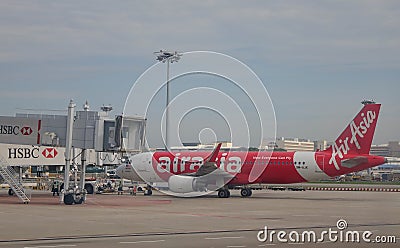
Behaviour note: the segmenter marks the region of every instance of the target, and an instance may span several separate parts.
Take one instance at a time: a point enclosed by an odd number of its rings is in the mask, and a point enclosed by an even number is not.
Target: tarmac
[[[37,248],[70,247],[82,248],[91,247],[224,247],[230,248],[239,247],[336,247],[341,244],[350,247],[399,247],[400,239],[400,192],[312,191],[286,191],[254,190],[251,198],[241,198],[238,190],[232,190],[230,198],[220,199],[215,194],[197,198],[178,198],[155,192],[152,197],[139,194],[135,196],[111,194],[107,195],[89,195],[84,204],[68,206],[59,203],[59,197],[53,197],[50,192],[33,193],[31,204],[22,204],[17,197],[7,195],[6,190],[0,190],[0,247],[31,247]],[[349,232],[360,234],[359,241],[345,238]],[[309,232],[315,233],[317,242],[307,239]],[[371,232],[365,241],[362,237],[365,232]],[[393,243],[376,243],[385,239]],[[337,233],[328,238],[329,230]],[[279,239],[279,232],[286,234]]]

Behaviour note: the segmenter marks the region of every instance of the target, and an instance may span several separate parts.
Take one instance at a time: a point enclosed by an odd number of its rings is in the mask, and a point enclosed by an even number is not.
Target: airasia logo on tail
[[[54,148],[47,148],[42,151],[42,155],[46,158],[54,158],[56,157],[58,153],[56,149]]]
[[[367,111],[367,114],[361,113],[362,119],[357,125],[354,120],[350,123],[349,127],[351,132],[351,137],[346,137],[344,140],[340,139],[338,144],[335,142],[332,146],[332,154],[330,159],[329,164],[333,163],[336,169],[340,170],[337,160],[338,158],[343,159],[344,155],[348,154],[351,148],[350,148],[349,144],[354,144],[359,151],[361,148],[359,141],[360,138],[364,138],[364,136],[368,131],[372,124],[375,120],[377,116],[375,111]]]

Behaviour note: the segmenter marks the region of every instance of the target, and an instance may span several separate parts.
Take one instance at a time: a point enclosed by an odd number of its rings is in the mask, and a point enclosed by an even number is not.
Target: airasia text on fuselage
[[[155,159],[157,172],[162,173],[174,173],[172,174],[181,173],[188,173],[197,171],[199,167],[203,165],[204,161],[203,157],[197,156],[187,156],[177,153],[172,157],[166,156],[162,156]],[[242,158],[235,156],[227,156],[227,153],[223,153],[216,159],[216,165],[222,170],[226,172],[235,174],[241,172],[242,164]]]

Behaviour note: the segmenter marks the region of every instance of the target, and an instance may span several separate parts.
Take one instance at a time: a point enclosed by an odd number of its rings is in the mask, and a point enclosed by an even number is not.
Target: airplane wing
[[[231,174],[219,169],[216,164],[216,160],[219,152],[222,145],[222,143],[219,143],[214,150],[209,156],[204,159],[204,161],[203,165],[199,167],[199,168],[196,172],[192,173],[185,174],[185,176],[201,177],[204,176],[208,175],[209,177],[207,178],[214,177],[220,177],[218,176],[227,177],[231,177]]]
[[[344,167],[348,168],[352,168],[357,166],[363,163],[367,163],[368,162],[368,158],[363,156],[359,156],[357,157],[352,158],[348,159],[345,159],[341,161],[341,165]]]
[[[206,175],[211,173],[218,169],[218,168],[216,165],[216,160],[219,152],[222,145],[222,143],[219,143],[211,154],[204,160],[204,164],[193,174],[193,176],[198,177]]]

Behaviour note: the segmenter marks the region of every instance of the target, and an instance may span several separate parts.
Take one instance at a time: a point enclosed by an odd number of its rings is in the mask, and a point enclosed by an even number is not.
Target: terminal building
[[[260,149],[277,150],[282,150],[291,152],[294,151],[308,151],[312,152],[318,150],[325,150],[327,147],[327,141],[323,140],[319,141],[312,141],[308,139],[295,138],[291,138],[279,137],[281,138],[277,138],[275,142],[269,142],[265,139],[260,147]]]
[[[371,148],[370,153],[374,155],[388,157],[400,157],[400,142],[398,141],[389,141],[388,144],[374,145],[371,146]]]
[[[232,142],[226,141],[218,141],[211,144],[202,144],[199,142],[183,142],[182,146],[175,146],[171,147],[171,150],[177,151],[182,150],[198,150],[214,149],[217,144],[219,143],[223,144],[221,145],[221,149],[237,149],[237,147],[233,147],[233,146]],[[164,150],[164,148],[160,148],[159,150]]]
[[[290,152],[293,151],[314,151],[314,142],[311,141],[306,139],[292,138],[294,139],[281,137],[276,140],[276,147]]]

